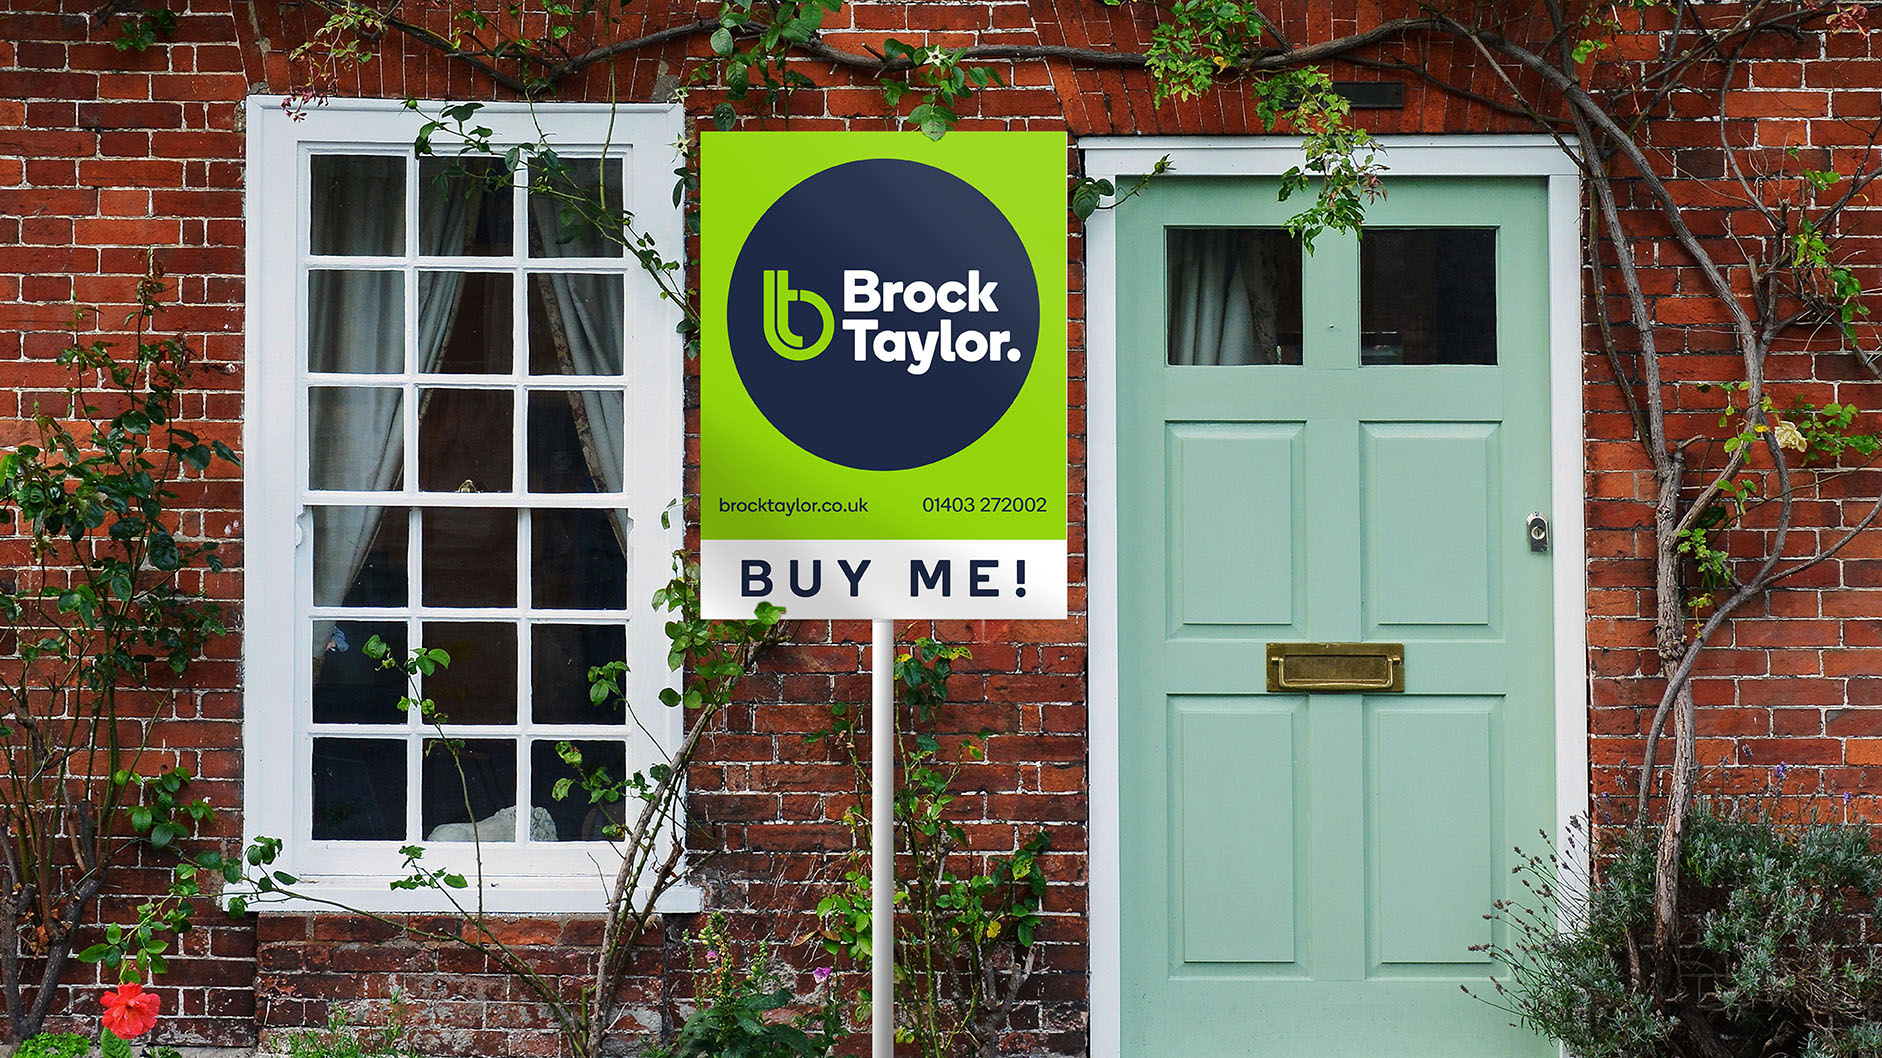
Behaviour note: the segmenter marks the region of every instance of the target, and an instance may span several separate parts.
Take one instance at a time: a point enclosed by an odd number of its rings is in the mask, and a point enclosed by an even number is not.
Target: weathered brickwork
[[[264,0],[192,0],[171,37],[138,54],[117,51],[86,5],[7,0],[0,7],[0,446],[26,438],[33,408],[55,400],[64,375],[53,364],[77,305],[94,306],[107,339],[129,310],[133,285],[153,260],[172,280],[175,304],[162,325],[188,335],[203,365],[183,407],[194,431],[240,445],[244,328],[285,325],[244,317],[243,98],[251,92],[286,93],[304,82],[288,55],[321,21],[315,7]],[[1053,834],[1042,965],[1005,1053],[1077,1056],[1086,1051],[1087,660],[1092,650],[1085,619],[1083,241],[1071,231],[1072,620],[899,625],[903,639],[928,632],[973,649],[954,685],[958,730],[994,732],[959,807],[980,849],[1009,850],[1040,826]],[[556,1037],[522,987],[461,950],[396,939],[391,929],[352,917],[267,915],[232,922],[208,912],[162,981],[168,1042],[250,1046],[273,1030],[323,1023],[335,1000],[387,1001],[396,990],[423,1002],[421,1044],[451,1054],[554,1055]],[[805,621],[743,689],[697,780],[693,809],[724,845],[704,870],[709,905],[729,911],[741,936],[806,937],[809,907],[835,878],[851,837],[838,821],[856,794],[848,762],[803,738],[826,725],[828,702],[866,700],[867,625]],[[1805,784],[1872,803],[1882,776],[1882,534],[1861,539],[1731,626],[1698,683],[1701,758],[1750,784],[1783,761]],[[1680,97],[1653,137],[1700,237],[1758,234],[1726,169],[1725,143],[1757,161],[1797,147],[1846,172],[1864,158],[1882,108],[1882,57],[1854,35],[1763,40],[1718,114],[1706,97]],[[1659,689],[1652,643],[1651,482],[1605,357],[1585,359],[1590,737],[1597,792],[1623,790]],[[1085,134],[1235,135],[1260,132],[1251,98],[1230,89],[1198,102],[1156,105],[1143,72],[1054,61],[993,62],[1005,82],[962,108],[962,128],[1060,129]],[[848,3],[825,28],[829,45],[858,52],[891,37],[937,44],[1059,45],[1142,51],[1155,13],[1148,5],[1103,6],[1093,1]],[[214,832],[232,841],[240,832],[242,690],[278,678],[268,671],[238,672],[239,640],[231,636],[194,670],[160,742],[224,811]],[[1652,246],[1643,283],[1658,321],[1721,325],[1672,331],[1666,400],[1690,424],[1716,420],[1718,398],[1692,385],[1738,371],[1718,310],[1670,240]],[[1462,91],[1408,83],[1404,108],[1358,113],[1379,134],[1532,131],[1526,119],[1482,103],[1500,84],[1465,48],[1423,42],[1392,51]],[[499,99],[507,94],[465,65],[392,35],[379,61],[340,74],[339,96]],[[1829,336],[1772,361],[1779,396],[1882,407],[1882,386]],[[229,570],[199,586],[229,604],[241,599],[242,482],[228,473],[182,487],[185,532],[229,540]],[[819,86],[793,98],[792,129],[885,128],[880,93],[847,69],[807,64]],[[683,987],[685,917],[674,919],[665,946],[649,944],[627,1009],[642,1026],[659,1027]],[[611,75],[622,98],[649,99],[707,45],[698,34],[620,58]],[[1333,0],[1279,5],[1296,42],[1356,31],[1399,11],[1392,5]],[[578,973],[567,947],[593,939],[593,920],[520,919],[507,939],[539,956],[545,974]],[[1843,477],[1802,514],[1799,553],[1861,517],[1874,474]],[[630,9],[622,37],[693,21],[695,5],[659,0]],[[567,99],[606,99],[610,72],[596,66],[562,91]],[[1602,61],[1636,61],[1655,46],[1652,24]],[[85,1012],[98,981],[81,967],[71,980]],[[688,384],[688,453],[696,453],[697,386]],[[1336,68],[1339,79],[1398,77],[1374,68]],[[1643,227],[1658,225],[1650,203],[1624,203]],[[792,949],[805,970],[822,959],[814,943]],[[1882,219],[1860,249],[1875,261]],[[694,95],[688,111],[704,116],[714,100]],[[1589,349],[1600,340],[1590,298]]]

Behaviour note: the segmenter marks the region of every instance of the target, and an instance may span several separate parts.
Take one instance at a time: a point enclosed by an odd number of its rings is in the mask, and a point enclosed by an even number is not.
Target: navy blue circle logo
[[[932,166],[904,160],[873,159],[841,164],[799,182],[768,209],[748,235],[734,268],[726,318],[732,356],[744,386],[767,421],[801,448],[833,463],[862,470],[901,470],[928,465],[964,450],[994,426],[1017,398],[1034,360],[1041,325],[1037,283],[1022,240],[994,204],[964,180]]]

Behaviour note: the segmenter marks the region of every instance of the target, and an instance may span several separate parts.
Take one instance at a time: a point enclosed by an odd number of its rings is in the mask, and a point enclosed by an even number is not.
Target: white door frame
[[[1580,183],[1575,162],[1548,136],[1381,136],[1388,176],[1537,177],[1547,179],[1550,334],[1552,556],[1558,849],[1569,849],[1570,821],[1587,810],[1590,794],[1587,747],[1586,587],[1580,265]],[[1121,1058],[1122,1009],[1118,589],[1116,226],[1111,211],[1092,215],[1085,230],[1088,635],[1090,1023],[1090,1058]],[[1278,137],[1099,137],[1079,139],[1087,176],[1129,184],[1166,156],[1172,163],[1168,180],[1189,176],[1277,177],[1302,161],[1300,138]]]

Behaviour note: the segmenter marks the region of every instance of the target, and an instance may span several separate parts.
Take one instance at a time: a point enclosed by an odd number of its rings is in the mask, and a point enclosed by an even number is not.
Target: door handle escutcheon
[[[1548,521],[1544,515],[1539,512],[1531,512],[1526,522],[1526,532],[1529,543],[1529,550],[1533,552],[1548,552],[1550,545],[1550,534]]]

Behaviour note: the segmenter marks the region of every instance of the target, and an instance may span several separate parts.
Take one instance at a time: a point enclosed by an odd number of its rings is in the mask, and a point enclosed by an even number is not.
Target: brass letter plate
[[[1270,693],[1293,692],[1343,693],[1367,692],[1404,693],[1404,648],[1402,643],[1321,643],[1268,643],[1267,648],[1267,689]]]

